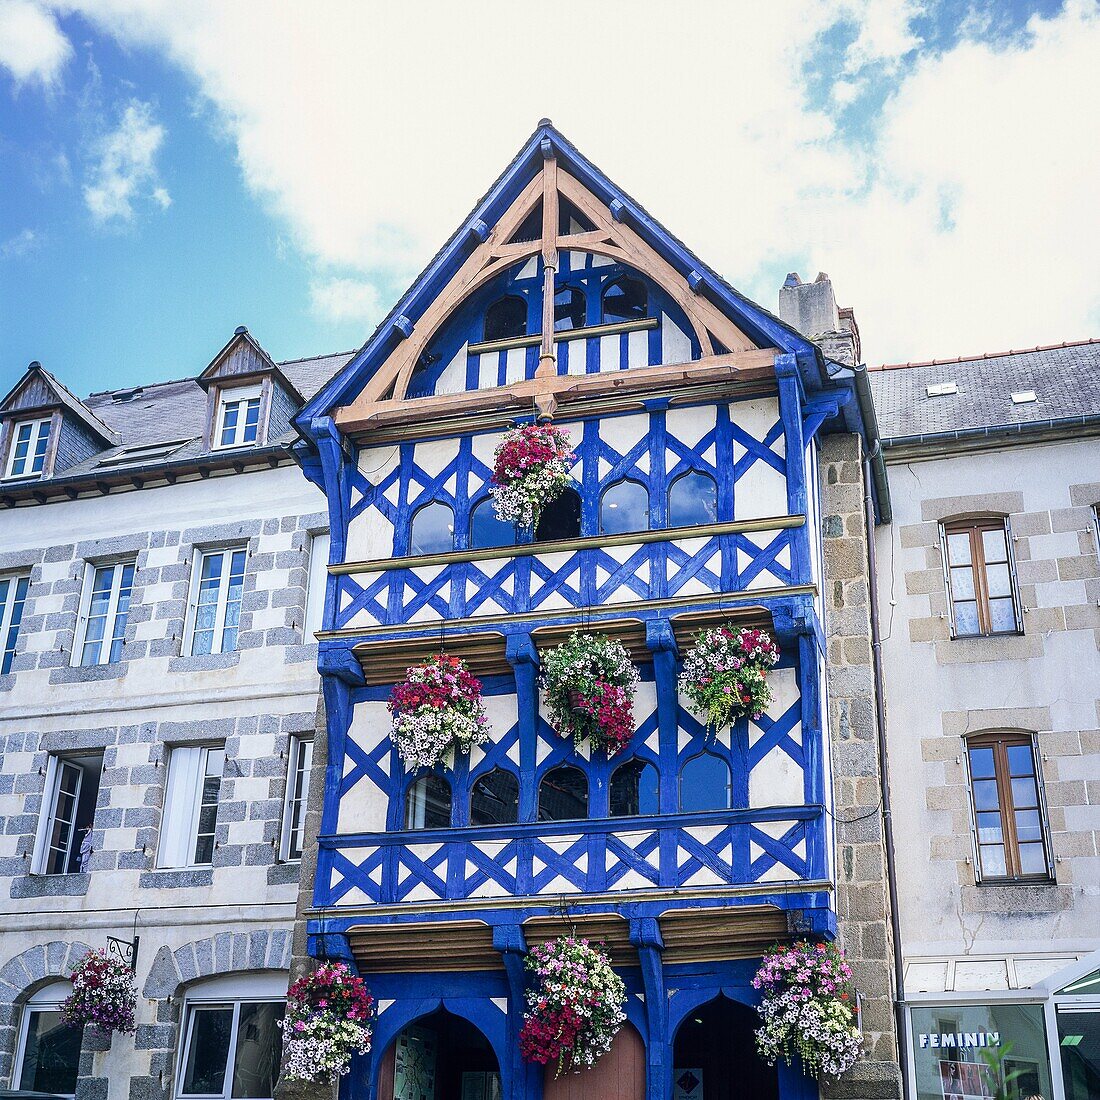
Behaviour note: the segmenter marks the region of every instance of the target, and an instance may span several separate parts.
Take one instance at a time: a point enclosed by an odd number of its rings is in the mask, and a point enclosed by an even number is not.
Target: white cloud
[[[94,145],[95,160],[89,172],[89,178],[83,189],[85,202],[95,221],[100,224],[131,221],[135,213],[134,203],[146,197],[164,209],[171,201],[168,192],[159,184],[155,157],[163,144],[165,129],[155,121],[151,104],[134,99],[126,105],[116,128],[100,137]]]
[[[737,286],[772,308],[785,270],[830,271],[843,302],[856,306],[868,359],[914,358],[1076,337],[1098,321],[1094,269],[1100,243],[1092,181],[1098,178],[1100,11],[1098,0],[1075,0],[1011,45],[968,38],[943,54],[921,53],[912,20],[925,6],[917,0],[782,0],[759,6],[708,0],[676,6],[654,0],[610,0],[586,7],[581,34],[572,20],[545,22],[539,8],[503,0],[479,0],[474,7],[433,0],[386,6],[334,0],[324,6],[142,0],[64,0],[128,46],[153,47],[189,74],[236,153],[244,181],[284,223],[319,275],[313,308],[372,310],[368,294],[340,284],[390,286],[416,273],[463,217],[543,115],[549,115],[580,148]],[[811,102],[811,72],[833,89],[831,102],[859,113],[862,93],[887,77],[895,83],[881,114],[856,131],[838,130],[830,113]],[[839,27],[851,33],[847,49],[825,51],[822,35]],[[552,58],[554,79],[548,86],[533,59]]]
[[[0,242],[0,260],[22,257],[35,250],[42,244],[42,238],[40,234],[29,228],[24,228],[23,230],[6,240]]]
[[[337,277],[313,282],[310,288],[311,306],[315,314],[325,320],[336,322],[356,321],[375,322],[381,314],[378,292],[372,284],[351,278]]]
[[[27,0],[0,0],[0,65],[9,70],[18,86],[33,81],[49,88],[56,83],[66,62],[72,54],[72,47],[50,12]]]

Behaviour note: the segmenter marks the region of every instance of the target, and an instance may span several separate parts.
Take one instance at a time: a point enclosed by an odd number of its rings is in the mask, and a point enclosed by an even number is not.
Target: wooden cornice
[[[565,406],[579,406],[592,399],[616,395],[660,396],[663,390],[688,385],[757,382],[774,378],[775,349],[756,349],[711,356],[683,364],[668,364],[587,375],[559,375],[540,377],[489,389],[401,400],[388,399],[354,403],[335,412],[336,425],[346,434],[366,433],[380,429],[433,422],[492,412],[532,412],[541,399],[553,398],[563,416]]]

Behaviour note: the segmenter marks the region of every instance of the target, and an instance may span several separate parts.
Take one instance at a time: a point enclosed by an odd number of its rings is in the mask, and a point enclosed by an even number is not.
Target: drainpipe
[[[879,521],[884,524],[891,522],[892,512],[889,488],[876,411],[865,364],[855,364],[852,368],[857,402],[864,425],[868,470],[874,485],[879,507]],[[874,530],[873,525],[868,527],[868,536]]]
[[[899,923],[899,909],[894,851],[888,756],[886,738],[886,714],[882,668],[875,538],[874,508],[870,488],[874,467],[873,457],[869,456],[864,460],[864,500],[866,516],[869,575],[869,599],[872,657],[877,729],[877,739],[881,773],[885,856],[891,925],[895,988],[894,1007],[902,1099],[910,1100],[907,1047],[903,956]],[[876,432],[875,448],[880,464],[882,460]],[[865,373],[857,371],[857,380],[862,376],[866,384]],[[880,496],[880,501],[889,500],[888,493]]]

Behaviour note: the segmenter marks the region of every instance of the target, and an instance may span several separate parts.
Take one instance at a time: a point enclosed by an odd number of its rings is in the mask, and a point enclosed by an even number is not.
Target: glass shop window
[[[611,282],[604,288],[601,298],[601,323],[618,323],[642,319],[648,315],[647,291],[643,281],[627,277],[621,277]]]
[[[33,873],[49,875],[87,872],[92,853],[91,834],[103,765],[102,752],[93,754],[69,757],[50,756],[47,762],[45,787],[32,867]]]
[[[450,784],[445,777],[429,773],[418,778],[408,788],[405,804],[405,828],[411,830],[449,828],[451,824],[452,791]]]
[[[449,505],[437,501],[421,506],[414,514],[410,524],[409,555],[418,555],[447,552],[454,549],[454,511]]]
[[[493,302],[487,309],[484,328],[484,341],[493,341],[520,338],[527,335],[527,303],[522,297],[510,295]]]
[[[504,769],[496,768],[486,773],[474,782],[471,794],[470,823],[473,827],[516,823],[518,819],[519,782],[516,775]]]
[[[611,817],[654,815],[659,812],[658,789],[658,772],[652,763],[633,758],[619,766],[612,774],[609,789],[609,811]]]
[[[691,758],[682,766],[680,777],[680,812],[695,812],[726,809],[731,806],[731,774],[729,766],[725,760],[714,753],[705,752]]]
[[[475,549],[500,547],[513,545],[515,541],[515,528],[513,524],[501,520],[496,516],[493,499],[487,498],[474,507],[470,516],[469,547]]]
[[[615,534],[649,530],[649,510],[648,491],[640,482],[624,479],[609,486],[601,495],[599,515],[601,534]]]
[[[1007,1096],[1015,1100],[1039,1096],[1047,1100],[1053,1097],[1042,1004],[969,1004],[952,1006],[912,1007],[911,1037],[916,1084],[916,1100],[988,1100],[995,1096]],[[988,1068],[982,1054],[1002,1054],[1001,1066],[996,1071]]]
[[[692,471],[677,477],[668,488],[668,526],[675,527],[717,523],[717,488],[714,479],[704,472]]]
[[[538,821],[576,820],[588,817],[588,783],[584,772],[580,768],[564,765],[547,771],[540,783],[538,793]]]
[[[1057,1005],[1058,1036],[1064,1087],[1066,1100],[1094,1100],[1100,1096],[1100,1003],[1083,1005]],[[1095,982],[1094,988],[1100,994],[1100,982]]]
[[[566,331],[583,328],[586,321],[586,302],[584,292],[574,287],[563,287],[556,290],[554,300],[554,331]]]
[[[535,529],[535,542],[543,542],[565,540],[579,537],[581,532],[581,500],[579,494],[568,488],[564,493],[549,504],[541,515]]]
[[[1045,841],[1045,826],[1032,739],[1028,735],[996,733],[970,738],[967,748],[981,879],[1050,879],[1050,870]]]
[[[28,999],[21,1013],[12,1080],[13,1088],[25,1091],[73,1097],[78,1075],[83,1029],[63,1024],[60,1008],[73,989],[69,981],[57,981],[40,988]]]
[[[951,604],[953,633],[955,637],[982,636],[1020,632],[1022,628],[1013,585],[1013,565],[1006,521],[1001,519],[948,523],[942,528],[947,561],[948,593]]]

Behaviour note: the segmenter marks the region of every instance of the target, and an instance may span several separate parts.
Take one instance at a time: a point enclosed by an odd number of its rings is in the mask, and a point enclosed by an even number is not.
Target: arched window
[[[563,287],[556,290],[554,301],[554,331],[566,331],[584,327],[586,320],[586,304],[584,292],[574,287]]]
[[[588,789],[587,778],[581,769],[566,765],[547,771],[539,786],[538,797],[538,817],[539,821],[573,820],[586,818],[588,813]]]
[[[410,524],[409,553],[413,555],[446,552],[454,549],[454,511],[449,505],[436,501],[422,506],[414,513]]]
[[[527,335],[527,303],[521,296],[509,295],[497,300],[489,306],[485,316],[484,341],[490,341],[519,338]]]
[[[568,489],[546,507],[539,519],[535,532],[535,541],[540,542],[576,538],[580,536],[581,526],[581,498],[573,489]]]
[[[35,1092],[74,1096],[78,1073],[83,1031],[83,1027],[66,1025],[61,1018],[61,1005],[73,990],[69,981],[55,981],[38,989],[26,1003],[23,1009],[12,1084],[17,1089]]]
[[[729,767],[725,760],[713,753],[705,752],[690,759],[682,766],[680,777],[680,812],[692,812],[725,809],[731,806],[731,775]]]
[[[651,815],[659,813],[658,792],[658,773],[653,764],[636,758],[621,764],[611,775],[609,791],[609,810],[612,817]]]
[[[510,523],[504,522],[497,517],[492,499],[488,498],[483,500],[473,508],[470,516],[469,547],[474,549],[509,546],[515,542],[515,527]]]
[[[624,479],[609,486],[601,496],[599,514],[600,534],[613,534],[647,530],[649,526],[649,508],[648,493],[644,485],[636,481]]]
[[[714,523],[717,519],[717,489],[715,481],[708,473],[692,471],[679,476],[670,486],[668,493],[668,526],[673,527]]]
[[[605,286],[601,299],[601,323],[617,323],[645,318],[647,314],[647,292],[644,283],[639,280],[623,276],[616,279]]]
[[[516,775],[504,769],[496,768],[479,777],[473,784],[471,795],[470,825],[479,826],[517,823],[518,817],[519,782]]]
[[[452,794],[450,784],[443,776],[428,774],[415,779],[408,789],[405,804],[405,828],[411,830],[445,828],[450,827]]]

